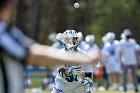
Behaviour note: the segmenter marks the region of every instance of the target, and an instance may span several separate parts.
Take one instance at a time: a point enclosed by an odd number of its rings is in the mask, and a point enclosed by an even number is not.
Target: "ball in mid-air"
[[[74,3],[74,7],[77,8],[79,8],[80,4],[79,6],[79,3]]]

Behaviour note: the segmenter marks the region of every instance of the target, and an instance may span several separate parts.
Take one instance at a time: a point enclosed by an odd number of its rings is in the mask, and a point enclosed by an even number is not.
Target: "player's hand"
[[[71,66],[68,70],[69,75],[73,76],[78,75],[82,73],[82,69],[81,66]]]
[[[85,89],[89,88],[93,86],[93,83],[91,79],[87,77],[85,77],[81,82],[81,84],[85,87],[83,88],[87,88]]]

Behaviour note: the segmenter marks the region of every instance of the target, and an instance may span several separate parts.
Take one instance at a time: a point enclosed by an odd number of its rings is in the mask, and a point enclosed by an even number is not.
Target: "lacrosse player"
[[[105,44],[103,49],[104,53],[103,55],[104,55],[106,59],[105,63],[106,62],[105,66],[106,66],[107,73],[108,73],[112,81],[112,85],[111,89],[115,90],[118,89],[119,89],[119,78],[122,71],[121,70],[121,65],[119,60],[118,49],[119,42],[115,40],[115,34],[112,32],[108,32],[106,35],[107,41],[109,41]]]
[[[120,40],[120,48],[119,52],[120,54],[120,58],[123,68],[123,89],[124,93],[128,92],[127,91],[127,85],[126,87],[127,83],[127,77],[128,79],[127,75],[129,71],[129,74],[130,75],[132,75],[133,81],[134,89],[136,93],[140,93],[138,92],[139,90],[138,91],[137,77],[136,72],[138,59],[137,57],[137,53],[138,49],[137,48],[137,44],[135,40],[135,39],[132,38],[132,31],[129,29],[124,29],[123,35],[124,33],[124,39]],[[131,70],[131,74],[130,74],[129,70],[130,72]],[[131,79],[131,76],[129,76],[130,77]],[[128,87],[129,89],[129,86]]]
[[[51,93],[91,93],[90,87],[92,86],[92,80],[90,78],[86,77],[83,76],[85,76],[83,70],[82,72],[82,68],[81,65],[72,64],[70,65],[64,65],[58,66],[57,70],[58,72],[55,79],[55,84],[53,89]],[[78,43],[79,34],[74,30],[66,30],[63,34],[59,33],[56,37],[64,43],[65,48],[59,51],[62,53],[66,54],[66,51],[77,51],[75,52],[83,54],[85,55],[83,51],[78,48],[77,48],[79,41]]]

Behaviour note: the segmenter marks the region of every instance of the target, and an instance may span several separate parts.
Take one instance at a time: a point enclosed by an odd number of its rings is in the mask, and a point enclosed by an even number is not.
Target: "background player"
[[[106,63],[105,64],[107,72],[108,73],[110,77],[112,82],[112,87],[110,88],[114,90],[119,89],[119,81],[120,77],[119,79],[121,72],[121,65],[119,60],[118,45],[119,45],[118,41],[115,40],[115,34],[112,32],[108,32],[106,35],[107,41],[108,41],[104,46],[103,50],[104,54],[103,54],[105,57],[106,62],[105,60]]]
[[[123,69],[123,87],[124,93],[128,92],[127,91],[127,85],[126,87],[127,83],[127,76],[129,69],[130,69],[133,79],[133,84],[135,88],[134,89],[136,93],[138,93],[138,86],[137,81],[136,70],[138,61],[137,50],[137,44],[135,40],[135,39],[132,38],[132,31],[129,29],[124,29],[123,35],[124,33],[125,38],[120,41],[120,58]]]

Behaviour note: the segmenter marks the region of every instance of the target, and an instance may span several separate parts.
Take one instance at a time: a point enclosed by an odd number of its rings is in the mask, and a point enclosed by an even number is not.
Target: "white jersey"
[[[117,59],[119,58],[118,53],[119,46],[118,48],[119,43],[116,41],[115,40],[112,44],[110,43],[109,42],[104,45],[103,51],[103,55],[104,55],[108,58],[106,59],[108,63],[109,62],[112,61],[110,62],[114,61],[113,62],[119,61]]]
[[[119,48],[118,45],[119,45],[118,41],[114,41],[112,44],[108,42],[108,43],[105,44],[103,50],[103,54],[105,58],[105,63],[106,69],[108,73],[115,72],[119,72],[120,74],[121,70],[121,65],[119,60],[118,49]]]
[[[135,40],[133,39],[131,39],[127,40],[124,39],[120,40],[120,50],[122,53],[123,57],[122,61],[123,59],[124,64],[129,65],[136,65],[137,61],[136,62],[136,57],[135,53],[137,50],[137,45]]]
[[[95,67],[93,65],[89,64],[85,64],[83,65],[82,66],[82,67],[85,73],[86,72],[91,73],[95,73],[96,71]],[[84,51],[86,51],[88,54],[88,52],[93,51],[98,51],[99,49],[97,45],[95,44],[94,44],[91,46],[87,44],[86,46],[85,44]]]
[[[60,76],[60,74],[58,72],[59,69],[62,68],[68,69],[70,67],[76,65],[74,64],[69,65],[71,64],[67,65],[59,65],[57,68],[57,74],[55,78],[55,86],[56,88],[64,91],[67,90],[71,90],[79,86],[81,86],[80,82],[78,81],[81,81],[81,76],[79,75],[78,77],[78,75],[73,78],[73,77],[64,78]],[[81,49],[77,48],[78,53],[84,53]],[[60,51],[61,53],[65,53],[65,49],[61,49]]]
[[[84,48],[85,51],[96,50],[98,50],[98,46],[95,44],[94,43],[91,47],[89,44],[86,44]]]

